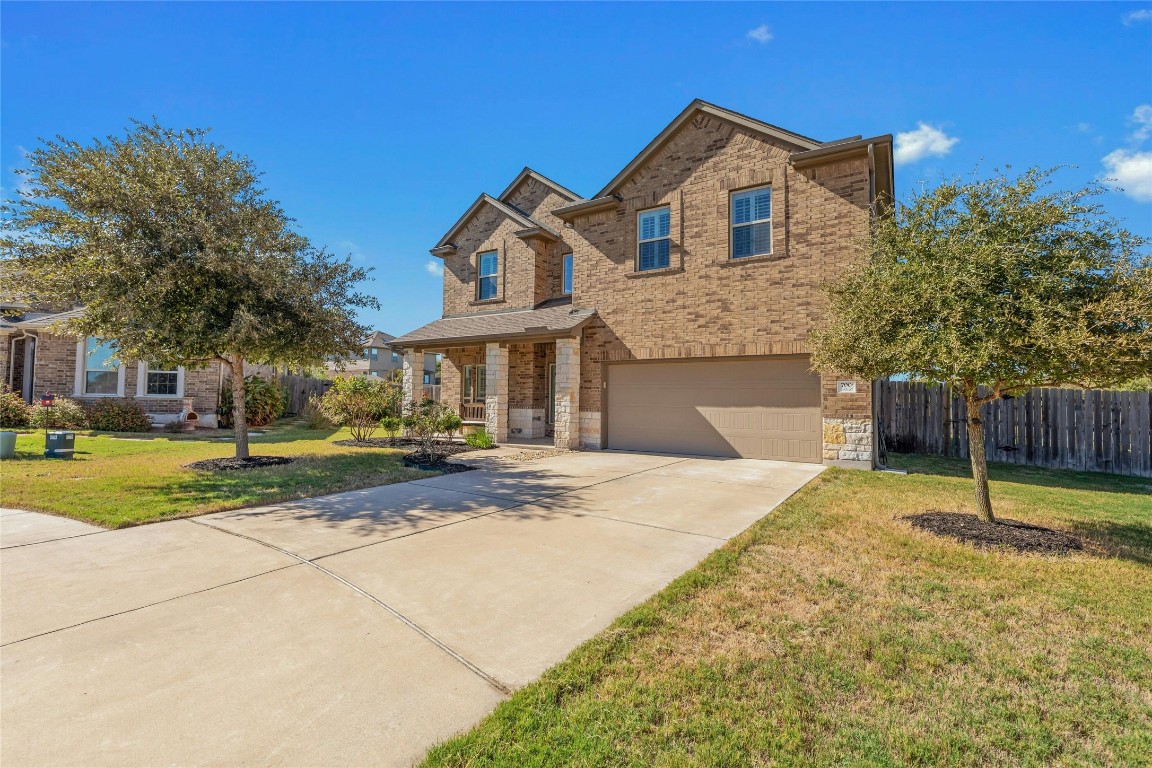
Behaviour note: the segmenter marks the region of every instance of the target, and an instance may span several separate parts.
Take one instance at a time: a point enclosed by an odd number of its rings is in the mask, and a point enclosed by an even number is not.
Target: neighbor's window
[[[485,398],[486,365],[468,365],[463,367],[463,402],[482,402]]]
[[[95,338],[87,337],[85,347],[84,378],[84,394],[89,395],[118,394],[118,371],[120,363],[116,356],[115,349],[112,342],[104,341]]]
[[[178,395],[178,371],[176,366],[165,367],[155,363],[150,363],[146,372],[146,384],[145,391],[146,395],[174,396]]]
[[[430,385],[432,382],[432,375],[426,371],[423,376],[423,383],[426,385]]]
[[[494,251],[479,254],[479,277],[478,296],[479,300],[493,299],[497,297],[497,279],[499,263],[498,253]]]
[[[637,271],[643,271],[670,267],[670,207],[663,207],[638,213],[638,250]]]
[[[373,361],[378,360],[379,354],[379,349],[374,347],[367,349],[368,354],[368,358]]]
[[[379,372],[375,371],[370,371],[369,374],[372,377],[379,377]]]
[[[731,226],[732,258],[742,258],[752,256],[770,254],[772,249],[771,238],[771,191],[769,186],[733,193],[731,197]]]
[[[394,364],[395,363],[399,361],[399,353],[394,351],[391,354],[391,360]]]
[[[562,293],[568,295],[572,293],[573,277],[573,253],[568,253],[563,255],[562,260]]]

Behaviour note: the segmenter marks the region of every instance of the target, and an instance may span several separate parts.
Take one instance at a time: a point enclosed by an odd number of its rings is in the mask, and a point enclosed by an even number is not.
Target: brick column
[[[509,435],[508,406],[509,378],[509,349],[496,342],[489,342],[486,346],[485,416],[486,422],[486,430],[498,444],[507,442]]]
[[[555,405],[554,443],[556,448],[565,449],[578,449],[580,445],[579,393],[580,387],[580,340],[576,338],[558,338],[556,342]]]
[[[418,354],[415,349],[408,348],[403,351],[402,372],[402,397],[404,402],[413,401],[423,401],[423,354]]]

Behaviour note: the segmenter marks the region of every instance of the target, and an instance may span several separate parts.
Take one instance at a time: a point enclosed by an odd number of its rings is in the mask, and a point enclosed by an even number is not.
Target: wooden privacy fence
[[[278,381],[288,395],[288,404],[286,409],[288,413],[297,414],[301,413],[303,406],[312,395],[322,396],[333,383],[328,380],[320,379],[292,374],[278,376]]]
[[[989,461],[1152,477],[1152,392],[1035,388],[1017,397],[992,401],[981,408],[985,432],[985,449]],[[879,423],[887,450],[969,458],[964,402],[951,394],[946,386],[900,381],[882,381],[879,390]]]

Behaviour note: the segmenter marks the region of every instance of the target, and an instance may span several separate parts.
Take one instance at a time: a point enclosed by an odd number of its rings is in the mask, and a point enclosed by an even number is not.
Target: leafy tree
[[[437,439],[441,435],[450,440],[453,434],[462,427],[462,421],[459,415],[449,406],[430,399],[426,399],[419,401],[413,400],[405,404],[402,423],[409,435],[419,443],[421,453],[433,464],[440,463],[446,454],[443,444]]]
[[[981,407],[998,398],[1040,386],[1105,387],[1152,371],[1152,261],[1138,250],[1148,242],[1117,225],[1092,198],[1107,190],[1095,183],[1076,191],[1048,191],[1053,170],[1030,169],[1014,179],[1000,172],[985,180],[950,180],[876,217],[867,246],[869,255],[828,288],[831,321],[811,337],[814,367],[826,373],[841,372],[874,379],[904,372],[917,379],[946,383],[964,399],[978,513],[984,521],[995,521],[989,496]]]
[[[31,189],[18,200],[0,206],[4,231],[0,243],[0,294],[21,296],[31,305],[65,308],[83,304],[83,316],[62,325],[58,331],[114,339],[121,359],[199,366],[220,362],[230,369],[237,458],[248,457],[244,366],[246,362],[301,367],[321,364],[325,357],[356,354],[368,329],[354,321],[353,307],[378,307],[376,300],[356,290],[368,273],[316,247],[290,227],[292,221],[258,184],[260,178],[251,160],[206,141],[206,129],[172,130],[155,123],[134,122],[127,135],[85,145],[59,137],[31,153],[24,173]]]
[[[375,377],[347,376],[336,378],[321,400],[320,405],[323,415],[336,424],[348,426],[355,442],[366,442],[387,416],[398,417],[400,409],[401,388],[395,381]]]

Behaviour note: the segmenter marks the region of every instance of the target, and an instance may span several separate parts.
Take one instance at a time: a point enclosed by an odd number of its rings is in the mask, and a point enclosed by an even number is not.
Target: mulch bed
[[[385,437],[381,438],[371,438],[363,442],[357,442],[353,440],[346,440],[334,441],[336,445],[359,448],[399,448],[408,449],[415,454],[422,447],[419,441],[406,438],[398,438]],[[446,456],[479,450],[483,450],[463,443],[452,442],[439,444],[442,452]]]
[[[251,469],[283,465],[294,462],[296,458],[275,456],[256,456],[243,459],[232,457],[198,461],[184,466],[190,469],[204,471],[227,471]]]
[[[402,461],[407,467],[419,469],[425,471],[434,471],[448,474],[474,470],[472,466],[444,461],[442,457],[432,457],[424,453],[413,452],[402,457]]]
[[[1049,555],[1066,555],[1085,550],[1082,541],[1077,537],[1068,533],[1008,519],[1000,519],[995,523],[986,523],[973,514],[933,511],[923,513],[899,517],[919,529],[938,535],[952,538],[985,549],[1007,547],[1019,552]]]

